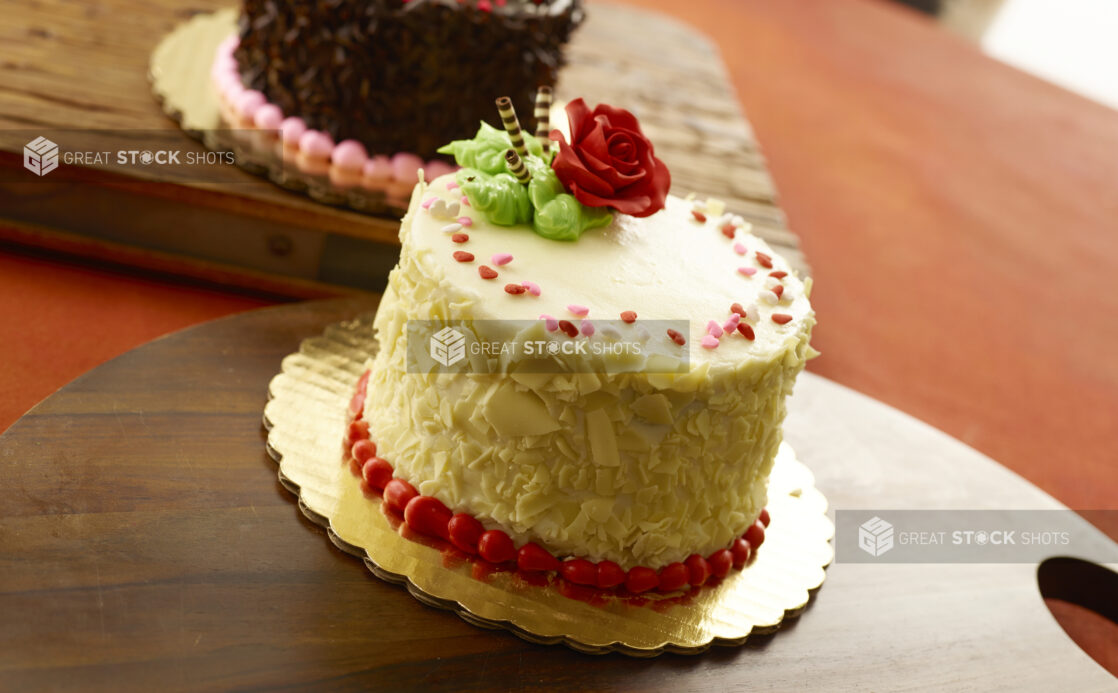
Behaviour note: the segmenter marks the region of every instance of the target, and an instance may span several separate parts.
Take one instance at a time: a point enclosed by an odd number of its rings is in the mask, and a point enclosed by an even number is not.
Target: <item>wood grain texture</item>
[[[505,633],[484,632],[448,614],[422,606],[402,591],[370,576],[361,564],[332,547],[320,529],[303,519],[266,456],[261,421],[266,386],[284,356],[326,325],[371,307],[354,299],[261,310],[213,322],[147,344],[87,374],[44,402],[0,437],[0,484],[5,490],[0,536],[0,677],[14,690],[50,689],[119,690],[304,687],[334,690],[735,690],[747,684],[762,690],[1108,690],[1114,681],[1067,638],[1043,605],[1031,565],[833,565],[824,588],[802,616],[777,634],[744,648],[717,649],[699,657],[665,656],[649,661],[580,655],[562,648],[531,645]],[[902,414],[808,374],[793,399],[786,433],[835,507],[1060,507],[1054,501],[990,460]],[[966,474],[968,485],[936,483]]]

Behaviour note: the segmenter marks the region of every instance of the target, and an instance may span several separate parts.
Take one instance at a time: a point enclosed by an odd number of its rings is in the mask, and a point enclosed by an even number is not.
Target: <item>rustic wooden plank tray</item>
[[[29,134],[43,129],[78,128],[144,131],[177,128],[152,97],[147,73],[150,57],[160,38],[198,12],[213,12],[229,5],[225,0],[200,0],[187,11],[171,0],[140,4],[123,0],[76,4],[60,0],[16,5],[0,30],[0,129],[0,239],[32,244],[266,290],[308,296],[348,289],[377,290],[395,261],[397,221],[327,206],[232,170],[211,183],[183,183],[159,177],[158,169],[132,168],[125,172],[63,166],[41,180],[22,170],[22,149]],[[639,114],[660,155],[672,168],[675,194],[697,193],[723,199],[806,274],[796,237],[788,231],[758,144],[738,105],[715,46],[701,34],[663,15],[595,2],[569,50],[569,61],[557,97],[579,95],[628,107]],[[183,135],[183,149],[197,145]]]

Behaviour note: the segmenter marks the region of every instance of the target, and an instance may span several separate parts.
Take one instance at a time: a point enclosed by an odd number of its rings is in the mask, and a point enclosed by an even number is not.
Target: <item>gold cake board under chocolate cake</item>
[[[644,658],[665,652],[698,653],[716,645],[742,645],[751,635],[771,633],[808,604],[811,592],[821,585],[832,556],[833,525],[826,515],[827,500],[814,486],[814,477],[785,442],[770,477],[768,506],[773,518],[764,543],[743,571],[733,571],[720,582],[686,592],[628,597],[571,585],[554,575],[536,580],[517,572],[498,571],[481,559],[470,559],[445,543],[410,533],[381,509],[381,498],[365,494],[342,455],[346,408],[367,357],[376,352],[372,313],[328,327],[320,336],[303,341],[298,352],[288,356],[269,387],[271,399],[265,410],[269,454],[278,461],[281,483],[299,497],[299,507],[308,518],[325,528],[335,545],[361,559],[377,577],[404,585],[420,602],[453,611],[469,623],[488,628],[504,628],[533,643],[560,643],[587,653],[619,652]]]

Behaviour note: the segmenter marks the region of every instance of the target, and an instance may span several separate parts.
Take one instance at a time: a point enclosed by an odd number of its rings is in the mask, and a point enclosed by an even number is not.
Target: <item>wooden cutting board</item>
[[[561,647],[531,645],[507,633],[480,630],[445,612],[421,605],[402,589],[382,582],[329,542],[321,529],[304,519],[265,452],[261,419],[268,383],[285,355],[329,324],[374,307],[367,299],[345,299],[260,310],[212,322],[154,341],[91,371],[47,399],[0,437],[0,653],[0,681],[11,690],[57,689],[120,690],[310,687],[323,689],[450,690],[860,690],[1113,691],[1115,681],[1067,637],[1043,604],[1034,565],[876,565],[836,563],[807,611],[776,634],[692,657],[666,655],[650,660],[581,655]],[[804,374],[791,401],[786,435],[835,508],[1060,508],[1060,504],[986,457],[895,410],[818,377]],[[1099,533],[1098,546],[1113,546]]]
[[[137,6],[125,0],[46,0],[13,6],[0,29],[0,238],[277,293],[308,297],[348,290],[380,290],[398,252],[398,218],[370,216],[317,203],[301,194],[289,192],[233,167],[207,174],[207,182],[179,183],[152,167],[134,166],[125,171],[63,166],[40,179],[22,169],[24,144],[51,129],[87,128],[120,131],[131,142],[157,141],[162,149],[179,142],[184,151],[201,147],[184,135],[171,138],[150,131],[178,129],[156,102],[148,81],[149,61],[160,39],[195,15],[230,7],[230,0],[198,0],[187,9],[175,0],[156,0]],[[759,145],[740,108],[715,45],[699,32],[660,14],[595,2],[572,42],[556,97],[609,103],[635,111],[673,175],[673,193],[716,197],[754,224],[754,231],[775,246],[803,274],[809,273],[796,237],[788,230]],[[210,48],[198,46],[199,61],[182,65],[183,79],[200,77],[205,88]]]

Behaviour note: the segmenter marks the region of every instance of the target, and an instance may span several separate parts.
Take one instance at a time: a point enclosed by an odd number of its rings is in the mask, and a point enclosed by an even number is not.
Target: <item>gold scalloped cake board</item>
[[[334,544],[362,560],[382,580],[403,584],[419,602],[453,611],[468,622],[486,628],[504,628],[529,641],[544,644],[561,643],[588,654],[617,651],[634,656],[654,656],[662,652],[699,653],[714,645],[741,645],[752,634],[770,634],[808,605],[811,591],[820,587],[832,557],[833,525],[826,515],[827,500],[814,486],[814,478],[786,442],[780,449],[770,481],[768,506],[772,519],[765,542],[750,564],[719,582],[683,594],[624,597],[567,583],[554,575],[537,579],[470,558],[443,542],[412,534],[394,517],[382,511],[380,497],[367,495],[341,455],[348,403],[367,358],[376,351],[371,314],[327,327],[322,335],[303,341],[298,352],[283,359],[282,370],[270,383],[270,400],[265,409],[269,454],[278,461],[281,483],[299,497],[299,508],[312,520],[325,528]]]

